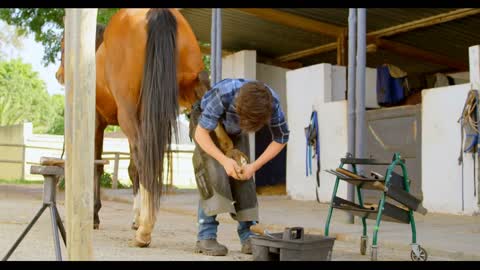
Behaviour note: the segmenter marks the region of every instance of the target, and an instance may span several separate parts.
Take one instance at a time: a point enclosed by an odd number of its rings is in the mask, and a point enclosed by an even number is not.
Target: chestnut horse
[[[145,247],[151,243],[151,236],[160,202],[164,172],[164,155],[169,154],[173,136],[176,135],[177,119],[180,107],[190,109],[194,103],[200,99],[210,86],[208,75],[205,70],[199,45],[189,24],[177,9],[121,9],[111,17],[103,34],[97,29],[97,42],[101,43],[96,51],[96,110],[95,159],[101,159],[104,131],[107,125],[119,125],[129,140],[131,157],[129,168],[129,175],[133,183],[134,201],[134,223],[132,227],[137,230],[134,242],[134,246]],[[214,133],[220,142],[220,149],[225,153],[239,162],[247,159],[244,154],[234,149],[231,141],[219,124]],[[94,228],[98,228],[100,222],[98,214],[101,207],[99,178],[103,172],[103,166],[98,166],[95,171],[94,214]],[[64,84],[64,60],[62,39],[62,62],[56,74],[58,82]],[[167,167],[171,168],[170,159],[167,159]]]

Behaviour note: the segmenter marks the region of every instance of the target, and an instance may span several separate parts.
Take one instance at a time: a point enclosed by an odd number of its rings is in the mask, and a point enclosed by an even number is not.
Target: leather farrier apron
[[[240,181],[228,176],[224,168],[219,162],[202,150],[200,146],[195,142],[195,148],[192,160],[194,168],[197,187],[201,198],[200,203],[205,213],[209,216],[216,215],[222,213],[230,213],[233,219],[240,221],[258,221],[258,204],[255,184],[252,178],[247,181]],[[249,153],[249,143],[247,134],[242,133],[238,135],[229,135],[233,143],[235,148],[245,153]],[[198,101],[193,107],[190,116],[190,137],[194,139],[194,134],[201,112],[200,105]],[[215,135],[214,130],[209,133],[216,146],[219,146],[217,137]]]

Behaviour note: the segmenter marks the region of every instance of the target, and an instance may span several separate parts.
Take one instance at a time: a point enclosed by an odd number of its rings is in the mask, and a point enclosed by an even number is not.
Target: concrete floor
[[[157,222],[152,237],[152,242],[149,248],[133,248],[128,245],[134,234],[130,227],[132,217],[131,190],[112,190],[104,189],[102,206],[100,213],[101,222],[100,229],[93,232],[95,260],[168,260],[179,261],[202,260],[234,260],[247,261],[252,260],[252,256],[240,253],[240,245],[236,231],[236,222],[225,214],[218,217],[220,222],[218,240],[229,248],[229,255],[222,257],[212,257],[193,253],[196,239],[196,213],[198,198],[196,191],[181,191],[163,198]],[[428,260],[480,260],[480,217],[472,217],[432,214],[426,216],[416,215],[417,229],[417,242],[425,248],[429,255]],[[4,256],[10,247],[18,237],[41,206],[42,187],[38,185],[0,185],[0,256]],[[273,232],[281,232],[286,226],[303,226],[306,233],[323,235],[328,205],[309,202],[288,200],[285,196],[259,196],[261,223],[266,224],[268,229]],[[368,222],[368,232],[369,238],[367,255],[361,256],[359,250],[359,241],[361,233],[361,225],[357,223],[352,225],[343,223],[345,215],[339,211],[335,211],[330,229],[330,235],[338,237],[333,247],[332,261],[369,261],[373,221]],[[51,225],[48,211],[39,220],[9,260],[55,260]],[[380,225],[378,261],[410,261],[411,230],[409,225],[385,222]],[[64,217],[63,193],[58,193],[58,205],[62,218]],[[65,250],[62,246],[62,253],[65,257]]]

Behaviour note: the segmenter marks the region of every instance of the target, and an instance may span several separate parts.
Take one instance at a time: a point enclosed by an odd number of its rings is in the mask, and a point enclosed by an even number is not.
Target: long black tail
[[[170,156],[170,147],[173,135],[177,136],[177,117],[179,113],[178,104],[178,86],[176,74],[176,43],[177,23],[173,14],[168,9],[151,9],[147,14],[148,25],[147,30],[148,36],[147,40],[144,71],[139,103],[140,130],[138,156],[140,163],[137,167],[141,184],[150,194],[149,198],[141,198],[147,200],[153,210],[157,211],[160,205],[160,197],[162,190],[162,179],[164,175],[164,157],[167,152]],[[167,167],[171,168],[170,159],[167,159]]]

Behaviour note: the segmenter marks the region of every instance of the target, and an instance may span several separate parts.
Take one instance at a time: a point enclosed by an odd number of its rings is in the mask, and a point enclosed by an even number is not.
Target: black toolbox
[[[301,227],[294,227],[290,228],[286,228],[283,233],[273,233],[266,235],[251,237],[253,258],[254,261],[330,261],[335,238],[320,235],[304,234],[304,229]]]

